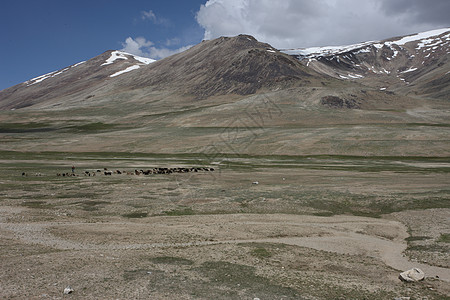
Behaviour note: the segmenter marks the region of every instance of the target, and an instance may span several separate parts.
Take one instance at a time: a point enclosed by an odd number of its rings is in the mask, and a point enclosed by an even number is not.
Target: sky
[[[94,57],[108,50],[120,50],[141,56],[159,59],[187,49],[205,39],[242,34],[248,34],[279,49],[352,44],[372,40],[377,40],[450,26],[450,0],[444,0],[243,0],[166,0],[162,1],[142,0],[76,0],[13,0],[0,3],[0,90],[39,76]]]

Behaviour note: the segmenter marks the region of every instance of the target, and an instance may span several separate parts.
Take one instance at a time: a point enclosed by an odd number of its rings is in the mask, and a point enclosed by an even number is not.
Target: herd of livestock
[[[199,172],[211,172],[216,169],[209,167],[176,167],[172,168],[160,167],[155,167],[155,168],[144,170],[140,169],[140,170],[135,169],[134,171],[126,171],[116,170],[112,171],[105,168],[102,170],[98,169],[93,171],[84,171],[83,176],[95,176],[98,174],[100,175],[111,176],[114,174],[139,175],[164,174],[180,173]],[[57,173],[57,176],[69,177],[74,176],[78,176],[80,175],[75,173],[73,168],[71,173],[67,172],[68,173]]]

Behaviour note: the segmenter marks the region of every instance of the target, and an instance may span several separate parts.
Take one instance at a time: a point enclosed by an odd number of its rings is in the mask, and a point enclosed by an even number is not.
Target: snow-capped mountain
[[[127,60],[129,59],[133,61],[132,65],[120,71],[113,73],[108,77],[115,77],[128,72],[138,69],[143,65],[147,65],[157,60],[155,60],[148,58],[140,57],[135,55],[120,51],[111,51],[110,56],[101,66],[105,66],[113,64],[118,60]],[[75,64],[64,69],[48,73],[29,80],[25,82],[28,86],[36,84],[50,78],[53,78],[65,72],[77,67],[86,62],[84,61]]]
[[[101,87],[105,88],[111,83],[112,79],[120,78],[121,75],[131,72],[155,62],[155,60],[134,55],[120,51],[114,51],[110,50],[94,58],[87,61],[77,63],[73,65],[29,80],[23,83],[4,90],[0,92],[0,99],[8,99],[11,101],[0,101],[0,109],[14,109],[26,107],[40,103],[44,99],[47,101],[54,101],[66,97],[75,96],[91,90],[93,91]]]
[[[0,110],[18,109],[28,107],[55,109],[71,107],[102,105],[117,99],[118,103],[125,101],[146,101],[147,95],[155,93],[169,94],[174,93],[185,99],[206,99],[210,97],[224,95],[249,95],[260,91],[281,90],[299,86],[313,88],[335,85],[358,89],[363,85],[379,91],[393,92],[404,95],[425,95],[429,98],[450,99],[450,27],[427,32],[379,41],[375,41],[340,47],[321,47],[278,51],[268,44],[259,42],[251,36],[222,37],[211,41],[205,41],[184,52],[156,61],[119,51],[108,51],[85,62],[81,62],[60,70],[37,77],[7,89],[0,91]]]
[[[245,95],[254,93],[263,88],[275,85],[282,87],[320,76],[303,65],[296,59],[273,49],[269,44],[261,43],[246,34],[231,38],[225,37],[203,42],[186,51],[161,60],[155,61],[118,51],[108,51],[90,60],[33,79],[0,92],[0,109],[15,109],[33,106],[53,108],[81,105],[95,105],[101,102],[110,101],[113,97],[123,93],[128,93],[138,97],[154,91],[167,91],[198,99],[204,99],[211,96],[229,94]],[[126,96],[126,100],[133,101],[132,97]]]
[[[390,46],[394,45],[401,46],[407,43],[412,42],[422,41],[422,43],[419,47],[419,49],[423,47],[427,44],[434,47],[442,43],[448,42],[450,39],[450,28],[439,29],[411,35],[403,37],[399,37],[388,40],[380,41],[371,41],[349,45],[341,46],[334,46],[316,47],[281,50],[285,53],[292,55],[296,55],[301,58],[314,59],[318,57],[341,54],[355,50],[365,51],[366,48],[372,45],[377,48],[381,48],[384,46]]]
[[[431,94],[442,98],[449,94],[450,68],[449,62],[450,46],[450,28],[445,28],[379,41],[373,41],[344,46],[318,47],[282,50],[283,52],[296,57],[305,65],[323,74],[346,80],[355,80],[364,84],[377,87],[383,90],[391,90],[408,89],[420,94]]]
[[[82,152],[89,151],[161,153],[204,153],[212,156],[216,153],[235,153],[295,155],[330,154],[341,155],[418,156],[422,155],[439,156],[449,155],[448,130],[450,89],[449,30],[444,30],[343,47],[291,51],[286,54],[247,35],[224,37],[202,42],[188,50],[154,62],[118,51],[108,51],[87,61],[39,77],[0,91],[0,121],[6,125],[0,137],[3,150]]]

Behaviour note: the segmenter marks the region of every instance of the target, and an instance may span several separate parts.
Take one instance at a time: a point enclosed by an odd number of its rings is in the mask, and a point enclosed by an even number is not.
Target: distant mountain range
[[[107,51],[101,55],[0,91],[0,150],[35,149],[39,151],[111,151],[167,153],[210,153],[231,153],[296,155],[316,154],[357,155],[450,155],[449,123],[450,117],[450,28],[437,30],[379,41],[367,42],[349,46],[280,50],[246,35],[220,38],[203,42],[181,53],[156,61],[117,51]]]
[[[379,41],[375,41],[339,47],[322,47],[284,50],[285,53],[296,56],[307,66],[321,73],[346,80],[356,80],[364,84],[382,89],[400,91],[433,97],[450,99],[450,68],[449,64],[450,44],[450,27],[416,34]]]
[[[64,106],[73,104],[75,98],[91,98],[106,91],[142,90],[147,88],[170,90],[198,99],[227,94],[248,95],[264,89],[282,89],[291,86],[312,86],[321,81],[328,81],[332,78],[356,82],[370,87],[407,94],[422,95],[435,98],[450,98],[450,27],[407,36],[340,47],[320,47],[303,49],[277,50],[268,44],[260,43],[250,36],[242,35],[232,38],[223,37],[209,41],[205,41],[182,53],[157,61],[118,51],[108,51],[86,62],[81,62],[60,70],[34,78],[0,92],[0,109],[17,109],[34,106],[45,107]],[[60,101],[70,98],[66,103]]]

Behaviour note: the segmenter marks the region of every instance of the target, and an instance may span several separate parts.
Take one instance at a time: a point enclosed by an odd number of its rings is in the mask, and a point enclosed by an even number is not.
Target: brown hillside
[[[134,73],[122,78],[120,86],[124,88],[137,88],[152,87],[156,89],[178,89],[184,94],[193,95],[197,98],[203,99],[215,95],[234,94],[245,95],[252,94],[262,88],[283,88],[295,85],[303,85],[320,76],[313,71],[308,69],[295,59],[274,49],[268,44],[258,42],[253,37],[245,35],[230,38],[224,37],[209,41],[205,41],[186,51],[172,56],[152,64]]]

